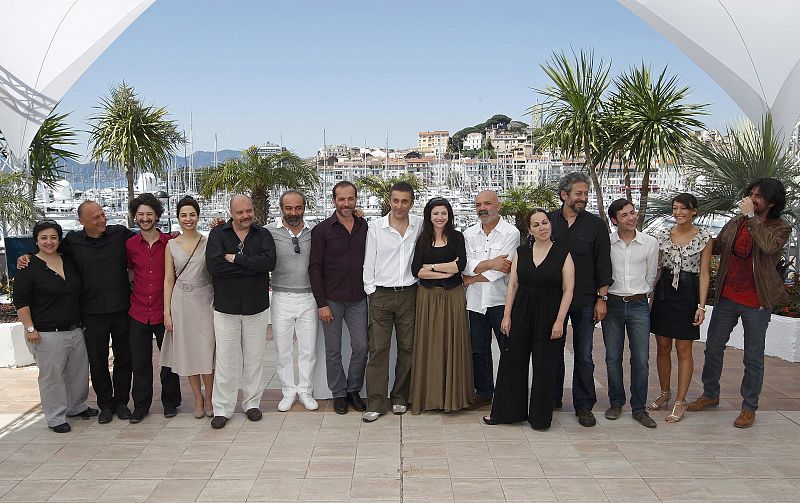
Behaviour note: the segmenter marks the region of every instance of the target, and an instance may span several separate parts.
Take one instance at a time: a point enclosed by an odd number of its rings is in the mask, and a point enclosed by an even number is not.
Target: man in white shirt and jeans
[[[486,190],[479,193],[476,198],[476,212],[480,221],[467,229],[464,233],[467,255],[467,264],[463,273],[470,327],[475,396],[469,408],[476,409],[491,402],[494,393],[493,366],[491,347],[491,336],[493,330],[501,350],[505,347],[506,336],[501,333],[500,326],[503,316],[508,277],[514,253],[520,242],[520,232],[515,226],[501,219],[499,214],[500,204],[497,194],[491,190]]]
[[[645,404],[648,388],[650,323],[649,296],[652,292],[657,274],[659,247],[656,239],[636,229],[638,215],[632,203],[626,199],[617,199],[608,207],[608,216],[617,229],[610,237],[610,251],[613,281],[608,290],[607,313],[601,324],[605,345],[610,407],[605,413],[606,419],[615,420],[619,418],[626,399],[623,381],[623,357],[626,328],[630,349],[631,381],[631,406],[633,418],[645,427],[656,428],[656,423],[648,414]]]
[[[410,273],[416,241],[422,227],[422,218],[408,214],[414,203],[414,191],[409,183],[400,181],[390,188],[390,213],[369,225],[366,242],[366,252],[363,271],[364,290],[368,297],[369,311],[368,344],[369,357],[366,369],[367,408],[362,417],[363,422],[373,422],[391,409],[394,414],[403,414],[407,408],[409,393],[415,321],[415,308],[417,279]],[[393,325],[396,333],[397,349],[394,384],[388,399],[389,359]]]

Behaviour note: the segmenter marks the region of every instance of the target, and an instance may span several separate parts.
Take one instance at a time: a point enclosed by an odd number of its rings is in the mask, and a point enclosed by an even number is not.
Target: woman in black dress
[[[544,209],[534,209],[528,217],[531,244],[520,245],[513,260],[505,303],[505,311],[501,326],[502,331],[509,336],[508,343],[500,358],[491,415],[482,417],[485,424],[514,423],[527,420],[533,429],[548,429],[551,424],[553,407],[552,392],[560,346],[558,341],[563,335],[565,318],[573,296],[574,280],[574,264],[566,248],[551,241],[551,224]],[[534,376],[528,403],[528,372],[532,354]]]

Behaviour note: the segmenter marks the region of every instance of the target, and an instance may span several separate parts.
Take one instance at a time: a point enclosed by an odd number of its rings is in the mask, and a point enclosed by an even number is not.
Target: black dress
[[[562,297],[562,269],[568,252],[564,247],[554,243],[548,254],[538,267],[533,264],[531,248],[526,244],[517,249],[517,273],[519,285],[512,308],[511,321],[511,331],[506,350],[502,352],[499,364],[491,417],[501,423],[514,423],[526,420],[536,429],[547,429],[551,425],[553,406],[552,390],[554,386],[556,368],[561,346],[558,339],[550,339],[552,328],[557,316]],[[534,376],[528,403],[528,373],[532,354]]]

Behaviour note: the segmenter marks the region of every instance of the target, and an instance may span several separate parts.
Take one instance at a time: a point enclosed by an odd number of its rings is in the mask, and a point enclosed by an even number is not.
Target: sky
[[[692,89],[691,102],[710,104],[705,122],[713,129],[723,128],[743,115],[737,106],[703,71],[655,31],[614,0],[484,0],[324,1],[296,0],[292,2],[257,1],[158,0],[109,47],[66,94],[56,110],[70,113],[69,125],[83,131],[101,96],[123,80],[134,87],[145,103],[166,107],[189,135],[191,118],[195,150],[213,150],[216,133],[219,149],[239,149],[268,142],[279,143],[302,156],[312,156],[325,143],[384,146],[388,134],[390,148],[415,147],[419,130],[460,130],[500,113],[529,122],[526,110],[539,99],[535,90],[548,84],[540,65],[554,52],[593,49],[596,57],[611,62],[613,76],[643,61],[659,71],[665,65]],[[81,133],[76,151],[86,154],[86,133]]]

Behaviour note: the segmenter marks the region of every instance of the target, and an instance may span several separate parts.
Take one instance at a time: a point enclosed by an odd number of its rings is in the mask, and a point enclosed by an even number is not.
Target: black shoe
[[[135,410],[130,414],[129,419],[130,423],[133,424],[140,423],[148,413],[148,412],[143,411],[139,410]]]
[[[362,412],[366,411],[366,404],[360,396],[358,392],[348,392],[347,395],[347,401],[352,405],[353,409],[357,411]]]
[[[66,422],[50,428],[57,433],[66,433],[71,431],[71,427],[68,422],[67,424]]]
[[[634,420],[638,421],[639,423],[648,428],[657,428],[657,423],[651,418],[646,410],[640,410],[642,411],[637,411],[632,414]]]
[[[488,425],[497,425],[499,424],[499,420],[489,415],[487,416],[483,416],[482,419],[483,422]]]
[[[610,420],[614,420],[618,419],[621,415],[622,411],[622,407],[617,405],[611,405],[605,412],[605,418]]]
[[[87,420],[98,415],[99,413],[98,409],[90,408],[92,407],[86,407],[88,408],[77,414],[71,415],[67,415],[67,417],[72,418],[81,418]]]
[[[596,425],[596,419],[594,415],[591,410],[587,409],[580,409],[576,410],[575,414],[578,418],[579,424],[585,427],[592,427]]]
[[[348,411],[348,399],[345,397],[336,397],[333,399],[333,403],[334,411],[338,414],[346,414]]]
[[[228,420],[228,418],[224,416],[214,416],[212,420],[211,421],[211,427],[215,429],[219,429],[224,428]]]
[[[561,409],[563,406],[563,404],[561,400],[555,400],[553,403],[553,408],[554,410]]]
[[[166,407],[165,405],[163,414],[165,418],[171,418],[176,416],[178,412],[176,407]]]
[[[250,408],[245,413],[248,420],[253,421],[260,421],[262,418],[262,412],[257,408]]]
[[[98,418],[98,424],[105,424],[109,423],[113,420],[113,416],[114,412],[111,408],[105,408],[100,411]]]
[[[123,404],[119,404],[116,408],[115,413],[119,419],[124,420],[130,419],[131,415],[131,411],[127,406]]]

